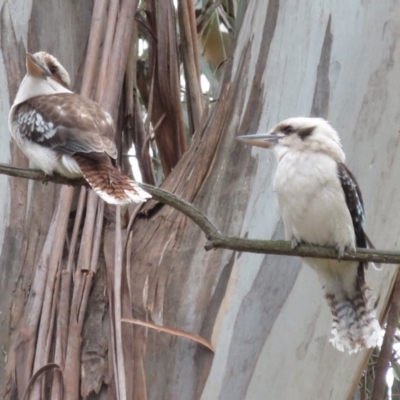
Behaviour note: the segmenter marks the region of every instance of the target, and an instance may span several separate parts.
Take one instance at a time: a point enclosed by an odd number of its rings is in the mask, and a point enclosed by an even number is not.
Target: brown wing
[[[344,163],[338,163],[338,174],[345,197],[347,205],[351,215],[356,239],[356,246],[358,247],[367,248],[367,238],[363,228],[364,222],[364,206],[361,192],[354,176]]]
[[[370,242],[364,231],[364,206],[361,192],[355,177],[344,163],[338,163],[338,175],[345,197],[346,201],[352,220],[355,233],[356,246],[362,248],[367,248]],[[364,268],[369,264],[360,261],[357,272],[358,283],[362,289],[365,284]]]
[[[61,153],[70,154],[80,154],[91,158],[100,159],[107,155],[116,159],[117,152],[114,140],[114,128],[111,116],[96,103],[79,95],[71,93],[58,94],[35,97],[21,104],[16,113],[21,136],[43,146],[49,147]]]

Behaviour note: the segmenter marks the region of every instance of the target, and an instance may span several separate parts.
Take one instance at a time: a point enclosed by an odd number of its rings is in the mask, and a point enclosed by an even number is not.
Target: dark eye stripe
[[[302,129],[298,132],[299,137],[303,140],[304,140],[309,136],[311,135],[315,128],[316,127],[310,127]]]
[[[291,134],[295,132],[295,129],[290,125],[287,126],[282,129],[282,132],[287,135]]]

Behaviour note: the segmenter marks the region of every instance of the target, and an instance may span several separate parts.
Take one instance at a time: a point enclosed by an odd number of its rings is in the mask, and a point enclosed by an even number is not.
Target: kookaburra
[[[84,177],[90,185],[102,199],[111,204],[124,204],[132,202],[143,202],[151,196],[126,176],[120,173],[113,163],[117,156],[117,151],[114,139],[114,124],[110,115],[95,102],[69,90],[70,82],[69,75],[56,58],[44,52],[39,52],[32,55],[27,53],[26,58],[27,73],[20,86],[9,114],[9,128],[18,145],[33,164],[49,175],[56,172],[68,178]]]
[[[274,149],[278,164],[274,179],[273,187],[278,197],[279,206],[285,228],[286,237],[294,247],[301,243],[337,247],[339,258],[348,250],[353,250],[357,247],[366,248],[370,243],[363,229],[364,215],[363,201],[360,190],[354,176],[345,165],[345,157],[338,134],[326,120],[318,118],[297,117],[285,120],[280,123],[268,134],[259,134],[242,136],[237,139],[247,144]],[[315,270],[325,291],[325,296],[333,316],[331,343],[339,350],[353,352],[376,346],[380,333],[380,329],[371,300],[366,294],[367,287],[364,276],[364,263],[358,262],[309,258],[304,258],[304,262]]]

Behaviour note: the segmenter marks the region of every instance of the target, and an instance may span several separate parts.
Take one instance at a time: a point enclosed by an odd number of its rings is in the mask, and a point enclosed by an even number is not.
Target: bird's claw
[[[50,181],[50,175],[46,174],[45,173],[43,180],[42,179],[43,184],[47,186],[47,185]]]
[[[292,250],[298,247],[300,243],[300,242],[296,240],[298,239],[293,238],[291,240],[291,248]]]
[[[338,244],[336,247],[338,257],[338,261],[340,261],[343,257],[345,253],[346,249],[346,246],[343,244]]]

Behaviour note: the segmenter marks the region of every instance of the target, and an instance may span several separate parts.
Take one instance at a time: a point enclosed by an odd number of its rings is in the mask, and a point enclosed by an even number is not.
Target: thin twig
[[[380,400],[384,397],[386,386],[386,377],[392,355],[394,337],[397,328],[400,311],[400,275],[398,272],[396,279],[389,311],[385,334],[382,345],[381,350],[375,369],[375,379],[372,393],[371,400]]]
[[[273,241],[246,239],[234,236],[230,236],[220,233],[203,212],[199,210],[186,201],[171,193],[147,184],[139,183],[140,186],[152,195],[153,199],[170,206],[179,211],[196,223],[205,234],[208,240],[205,246],[206,250],[221,248],[237,251],[266,254],[275,254],[280,255],[330,259],[337,259],[337,252],[335,248],[331,247],[315,246],[302,244],[294,249],[291,248],[291,243],[286,241]],[[0,175],[2,174],[29,179],[65,184],[75,186],[79,185],[88,186],[86,182],[82,179],[71,180],[58,175],[47,177],[40,171],[36,170],[11,167],[4,164],[0,164]],[[346,252],[341,259],[343,260],[393,264],[400,264],[400,253],[392,251],[371,249],[357,248],[357,252]]]
[[[55,369],[60,371],[62,377],[63,377],[62,372],[62,371],[59,365],[54,363],[50,363],[45,365],[36,371],[31,378],[27,388],[22,397],[22,400],[25,400],[29,398],[29,394],[31,390],[31,389],[38,378],[46,372]],[[64,382],[63,379],[62,382]]]
[[[215,349],[209,341],[195,334],[178,329],[174,328],[157,325],[153,323],[132,318],[131,319],[123,318],[122,317],[121,322],[129,323],[132,324],[142,326],[156,330],[160,332],[168,333],[175,336],[185,338],[196,342],[202,345],[207,348],[212,352],[215,353]]]

